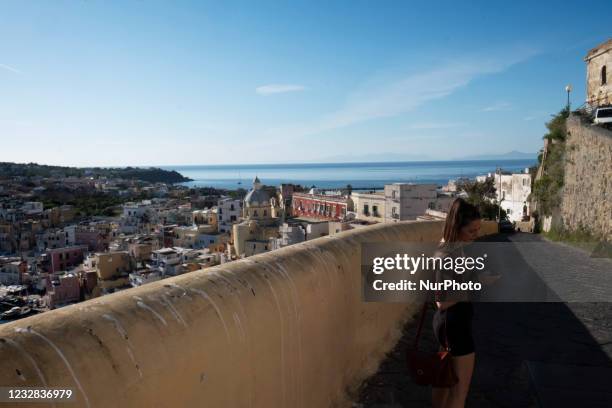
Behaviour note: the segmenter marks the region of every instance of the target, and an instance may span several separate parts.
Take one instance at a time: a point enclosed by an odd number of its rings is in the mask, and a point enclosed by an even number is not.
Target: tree
[[[478,208],[483,218],[492,220],[496,219],[500,212],[502,218],[506,218],[506,213],[502,208],[501,211],[497,202],[496,204],[496,190],[494,180],[493,178],[488,178],[483,182],[478,181],[465,178],[461,178],[456,182],[458,190],[463,191],[469,196],[465,200]]]
[[[549,140],[546,158],[540,155],[539,160],[542,167],[543,173],[542,177],[534,182],[530,199],[538,203],[538,208],[542,215],[551,215],[560,204],[561,200],[561,193],[564,183],[564,178],[565,155],[566,145],[565,140],[567,132],[565,122],[568,115],[567,109],[563,109],[548,122],[545,124],[549,132],[543,137]]]

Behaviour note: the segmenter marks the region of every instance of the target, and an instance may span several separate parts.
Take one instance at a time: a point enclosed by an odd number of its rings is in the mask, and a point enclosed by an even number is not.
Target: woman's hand
[[[441,302],[437,301],[435,303],[439,310],[445,310],[450,307],[457,303],[457,301],[445,301]]]

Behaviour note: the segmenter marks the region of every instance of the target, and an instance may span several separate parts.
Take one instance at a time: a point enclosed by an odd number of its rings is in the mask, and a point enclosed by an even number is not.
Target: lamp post
[[[566,85],[565,89],[567,93],[567,109],[569,115],[570,109],[570,94],[572,90],[572,86],[573,85],[570,84]]]

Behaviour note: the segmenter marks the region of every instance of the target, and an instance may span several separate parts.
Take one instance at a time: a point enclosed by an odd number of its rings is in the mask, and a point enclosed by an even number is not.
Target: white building
[[[531,176],[526,168],[524,173],[504,175],[495,175],[496,198],[502,209],[506,211],[508,219],[513,222],[521,221],[523,217],[529,216],[530,212],[529,207],[529,203],[527,199],[531,192]],[[500,184],[500,177],[501,179],[501,187]]]
[[[387,200],[385,197],[385,191],[379,192],[352,192],[351,195],[354,205],[354,211],[358,219],[362,220],[378,222],[384,222],[385,218],[385,212]]]
[[[493,178],[496,191],[496,202],[500,204],[501,208],[506,211],[508,219],[513,222],[517,222],[522,220],[522,218],[530,215],[529,203],[527,199],[531,192],[531,176],[527,167],[523,173],[507,174],[501,174],[490,173],[476,177],[476,181],[483,182],[489,178]]]
[[[49,249],[53,249],[67,247],[75,245],[75,235],[76,225],[71,226],[60,229],[47,229],[37,233],[36,239],[37,241],[37,247],[38,251],[43,252]]]
[[[297,223],[284,223],[279,226],[279,238],[270,238],[272,250],[281,248],[287,246],[302,242],[306,240],[306,230],[301,224]]]
[[[218,230],[223,233],[227,232],[231,232],[233,223],[237,223],[242,213],[243,204],[242,200],[229,198],[224,198],[219,200],[217,206],[217,210]]]
[[[131,286],[136,287],[141,286],[145,284],[160,280],[162,277],[160,272],[156,270],[140,270],[142,271],[137,271],[129,274],[129,278]]]
[[[133,234],[139,232],[142,225],[148,222],[150,217],[149,213],[148,213],[152,206],[152,202],[145,200],[139,203],[127,203],[123,205],[123,212],[120,221],[120,232],[127,234]]]
[[[385,185],[384,195],[386,200],[384,219],[385,222],[394,222],[406,220],[416,220],[418,216],[424,215],[427,209],[442,211],[447,211],[455,198],[445,195],[439,195],[435,184],[392,183],[394,184]]]
[[[0,264],[0,284],[7,285],[16,285],[20,284],[20,269],[21,261],[17,258],[13,258],[11,259],[7,259],[7,262]]]
[[[41,202],[26,202],[22,205],[21,210],[27,215],[38,215],[42,213],[44,208],[43,203]]]
[[[184,270],[183,264],[192,263],[197,263],[198,257],[208,254],[207,250],[199,250],[176,247],[170,248],[163,248],[152,252],[151,257],[150,269],[159,271],[162,277],[169,276],[174,276],[182,273]]]

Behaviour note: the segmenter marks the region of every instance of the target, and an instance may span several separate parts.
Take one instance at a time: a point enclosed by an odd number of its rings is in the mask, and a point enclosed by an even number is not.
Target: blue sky
[[[606,2],[461,2],[333,2],[308,2],[3,1],[0,5],[0,161],[34,162],[67,165],[155,165],[305,162],[380,157],[433,160],[512,151],[535,152],[541,148],[546,119],[565,105],[565,84],[573,84],[572,105],[581,105],[585,98],[585,65],[582,59],[588,50],[610,37]]]

